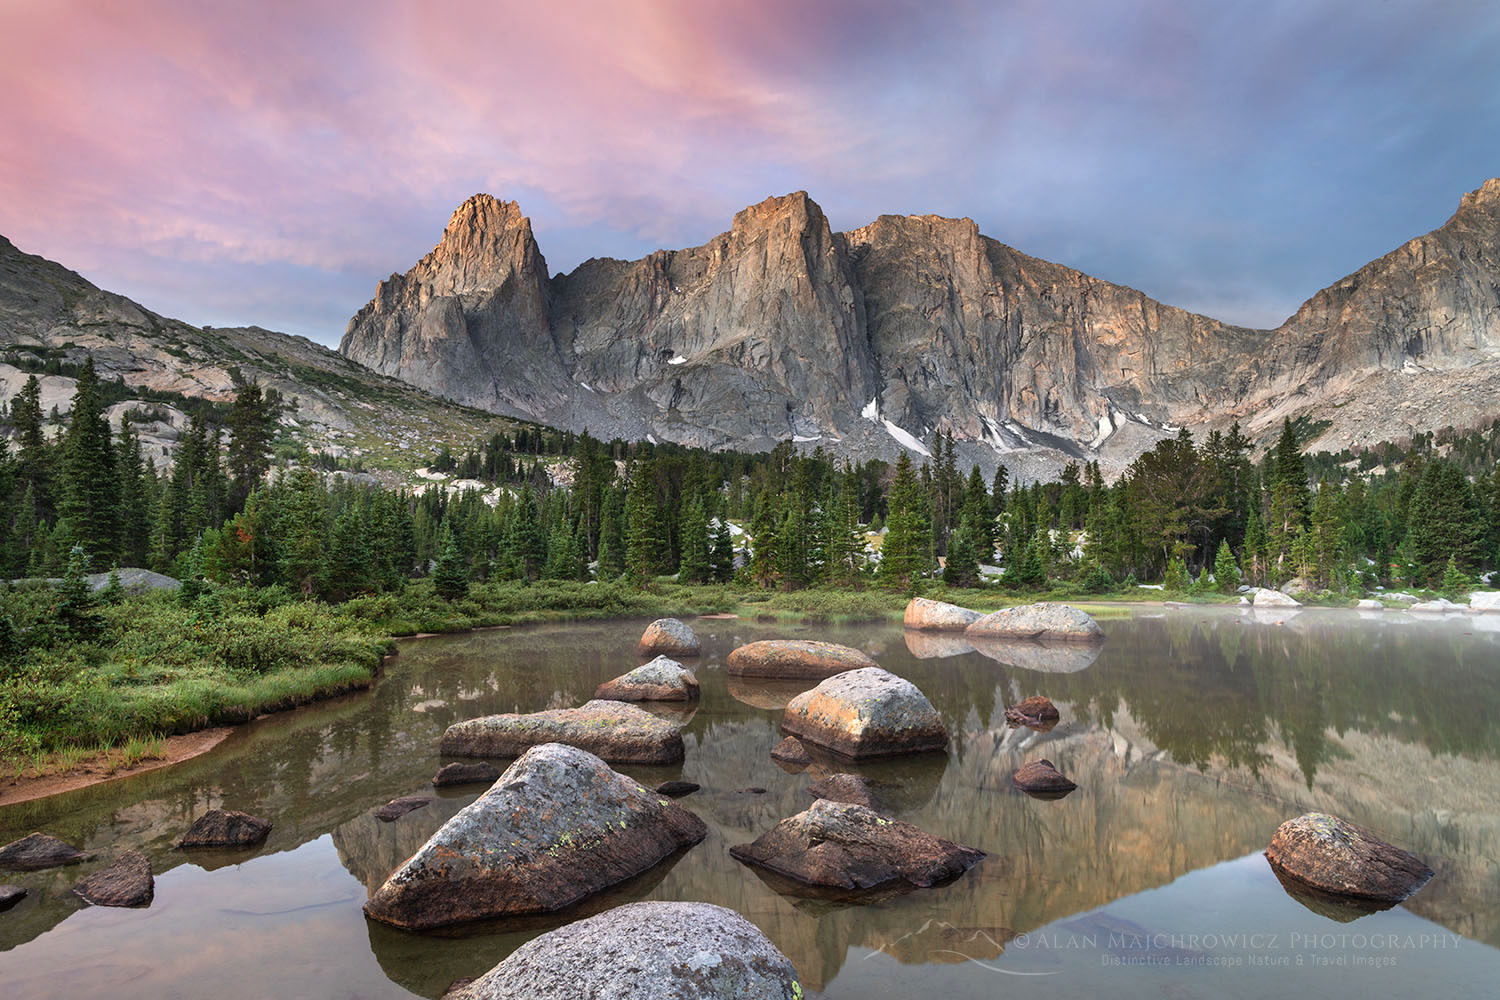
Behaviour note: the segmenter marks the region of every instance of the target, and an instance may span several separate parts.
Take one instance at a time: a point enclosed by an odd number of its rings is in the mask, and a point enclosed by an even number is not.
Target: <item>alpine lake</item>
[[[692,666],[703,688],[696,707],[654,707],[682,723],[687,759],[675,767],[615,766],[648,786],[679,778],[703,787],[678,801],[708,823],[708,839],[611,892],[554,917],[439,934],[412,934],[366,920],[361,907],[369,893],[484,786],[433,791],[440,736],[449,723],[481,715],[582,705],[603,682],[634,668],[643,621],[510,628],[402,641],[370,691],[239,726],[215,751],[177,765],[0,810],[0,844],[40,829],[94,853],[94,862],[42,872],[0,874],[30,895],[0,918],[0,997],[439,997],[456,978],[479,976],[536,934],[607,907],[639,899],[710,901],[745,914],[793,961],[808,996],[865,1000],[918,997],[1491,997],[1500,995],[1500,615],[1420,616],[1392,611],[1130,606],[1100,620],[1108,639],[1100,646],[970,645],[959,636],[906,632],[896,625],[829,626],[689,618],[705,649]],[[947,753],[840,767],[869,776],[889,814],[989,855],[952,884],[856,903],[785,895],[728,854],[812,803],[805,788],[834,767],[788,772],[770,758],[785,703],[813,683],[759,683],[726,677],[723,660],[736,645],[763,638],[817,638],[856,646],[919,687],[941,713],[952,737]],[[1437,875],[1401,906],[1369,913],[1289,893],[1261,855],[1280,822],[1315,809],[1340,816],[1423,858]],[[130,847],[147,853],[156,871],[155,902],[140,910],[87,907],[70,890],[75,882]],[[261,848],[188,855],[173,846],[197,816],[217,805],[272,819],[275,828]],[[1012,787],[1013,770],[1043,756],[1080,786],[1061,800],[1033,799]],[[1033,694],[1051,698],[1063,720],[1048,732],[1006,726],[1003,708]],[[433,803],[385,824],[373,812],[392,797],[435,794]]]

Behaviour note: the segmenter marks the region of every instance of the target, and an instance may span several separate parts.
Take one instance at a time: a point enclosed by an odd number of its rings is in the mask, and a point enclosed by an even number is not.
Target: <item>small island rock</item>
[[[788,736],[779,742],[770,752],[770,757],[779,763],[800,769],[811,765],[812,761],[802,743],[794,737]]]
[[[1091,615],[1065,604],[1037,603],[1000,610],[984,616],[967,627],[965,635],[977,638],[1063,640],[1083,642],[1098,642],[1104,639],[1103,631]]]
[[[489,972],[453,994],[454,1000],[573,1000],[584,997],[618,1000],[801,1000],[804,994],[793,965],[754,925],[732,910],[706,903],[653,901],[627,904],[569,924],[527,942]]]
[[[54,837],[40,833],[33,833],[0,847],[0,870],[33,871],[74,864],[84,860],[86,855],[77,848]]]
[[[1288,595],[1276,590],[1265,588],[1257,590],[1252,600],[1252,606],[1259,608],[1291,608],[1302,607],[1301,603]]]
[[[474,762],[451,762],[442,766],[430,781],[434,787],[446,787],[480,783],[493,784],[500,776],[500,770],[492,764],[484,761]]]
[[[678,657],[683,656],[698,656],[701,652],[701,644],[693,630],[683,622],[674,618],[664,618],[653,622],[646,628],[637,646],[637,654],[643,658],[658,656]]]
[[[111,907],[145,907],[152,902],[154,895],[154,878],[150,860],[139,851],[131,850],[122,855],[109,866],[94,873],[77,884],[73,891],[90,904]]]
[[[612,763],[674,764],[684,760],[684,744],[678,727],[630,703],[595,699],[578,708],[548,710],[527,714],[501,714],[451,724],[440,740],[440,752],[451,756],[518,757],[534,746],[549,743],[562,743],[582,749]]]
[[[1025,726],[1042,731],[1048,731],[1060,721],[1060,713],[1053,703],[1045,696],[1031,696],[1014,705],[1005,708],[1004,716],[1008,724],[1014,727]]]
[[[0,913],[15,906],[28,895],[28,890],[24,887],[16,885],[0,885]]]
[[[672,798],[684,797],[700,790],[701,786],[697,783],[680,780],[670,780],[660,783],[655,789],[656,793]]]
[[[1076,784],[1062,775],[1048,759],[1039,759],[1027,763],[1014,772],[1013,781],[1016,787],[1029,794],[1044,796],[1060,797],[1076,789]]]
[[[922,598],[913,598],[906,607],[904,615],[904,626],[909,629],[939,631],[964,631],[969,626],[983,617],[983,613],[951,604]]]
[[[824,747],[846,757],[858,759],[943,750],[947,747],[948,733],[938,713],[924,695],[913,684],[876,666],[838,674],[821,682],[817,687],[794,698],[785,711],[782,729],[804,742]]]
[[[270,821],[233,810],[213,809],[199,818],[179,842],[180,848],[245,847],[254,846],[264,841],[273,827]]]
[[[741,862],[756,865],[803,884],[829,889],[871,891],[902,885],[924,888],[953,880],[985,857],[984,852],[930,835],[911,824],[886,818],[864,805],[820,799],[803,812],[784,820],[752,843],[732,846],[729,853]]]
[[[1321,892],[1335,896],[1382,902],[1400,902],[1422,887],[1435,873],[1419,858],[1381,840],[1367,830],[1325,813],[1308,813],[1281,824],[1264,854],[1277,871]]]
[[[373,814],[377,820],[384,822],[392,822],[408,813],[426,806],[432,801],[430,797],[420,796],[407,796],[394,799],[376,809]]]
[[[627,702],[654,701],[697,701],[700,695],[699,683],[694,673],[675,660],[659,654],[655,659],[623,675],[598,686],[594,698],[599,699]]]
[[[780,679],[822,679],[847,671],[877,666],[874,660],[859,650],[837,644],[811,640],[762,640],[738,647],[730,653],[726,661],[728,676]]]

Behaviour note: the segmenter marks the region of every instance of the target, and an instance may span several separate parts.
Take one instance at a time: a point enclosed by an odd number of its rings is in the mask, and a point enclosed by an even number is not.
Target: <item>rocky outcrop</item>
[[[614,1000],[718,1000],[801,1000],[803,990],[792,965],[756,927],[734,911],[702,902],[644,902],[625,905],[565,926],[527,942],[487,974],[451,994],[457,1000],[571,1000],[596,997]]]
[[[802,743],[794,737],[788,736],[779,742],[770,752],[771,759],[791,770],[798,771],[810,766],[812,761]]]
[[[653,622],[645,629],[637,647],[639,657],[692,657],[700,655],[702,644],[692,629],[682,621],[674,618],[665,618]]]
[[[984,858],[984,852],[933,836],[908,823],[889,819],[862,805],[819,798],[805,811],[783,821],[751,843],[732,846],[729,853],[737,860],[766,869],[801,884],[826,889],[865,892],[894,888],[926,888],[953,880]]]
[[[456,756],[517,757],[536,745],[559,742],[583,749],[611,763],[670,764],[682,761],[685,748],[678,727],[628,703],[593,699],[579,708],[547,710],[528,714],[502,714],[455,723],[447,729],[440,741],[441,753]]]
[[[663,655],[658,655],[655,659],[621,676],[599,685],[594,694],[595,699],[629,702],[652,701],[697,701],[700,694],[699,682],[693,672],[685,668],[682,664]]]
[[[381,886],[366,903],[365,912],[373,919],[409,929],[425,929],[489,918],[553,912],[643,872],[706,835],[706,827],[695,815],[615,772],[596,756],[573,747],[552,743],[532,748],[513,764],[495,785],[451,819]]]
[[[951,604],[922,598],[913,598],[908,604],[904,613],[904,624],[907,629],[935,631],[964,631],[971,624],[983,617],[982,613]]]
[[[1255,608],[1293,608],[1302,607],[1301,603],[1288,595],[1268,588],[1262,588],[1256,591],[1251,603]]]
[[[440,767],[431,780],[433,787],[448,787],[460,785],[482,783],[491,784],[499,778],[501,772],[494,765],[484,761],[474,762],[451,762]]]
[[[846,671],[877,666],[875,661],[861,651],[838,644],[808,640],[761,640],[738,647],[726,659],[727,674],[732,677],[748,677],[778,680],[789,679],[822,679]]]
[[[1380,902],[1401,902],[1433,878],[1432,869],[1414,855],[1386,843],[1367,830],[1330,815],[1313,812],[1285,822],[1276,831],[1265,855],[1279,874],[1286,875],[1318,891],[1336,896]]]
[[[981,639],[1017,639],[1088,642],[1103,641],[1104,635],[1097,622],[1087,613],[1063,604],[1038,603],[1004,609],[985,615],[969,625],[965,631],[965,637]]]
[[[199,818],[179,842],[178,847],[185,848],[248,847],[263,843],[273,826],[270,821],[233,810],[213,809]]]
[[[948,742],[948,731],[931,703],[913,684],[876,666],[842,673],[821,682],[816,688],[793,699],[786,709],[781,728],[799,739],[855,760],[945,750]]]
[[[382,822],[392,822],[411,812],[425,807],[433,800],[429,797],[423,796],[407,796],[393,799],[389,802],[377,808],[374,812],[375,818]]]
[[[109,866],[89,876],[77,884],[73,891],[91,905],[113,907],[148,907],[154,898],[154,878],[150,860],[139,851],[132,850],[125,853]]]
[[[1012,706],[1007,706],[1004,710],[1004,717],[1008,725],[1015,727],[1025,726],[1043,732],[1050,731],[1060,720],[1060,713],[1054,704],[1045,696],[1031,696]]]
[[[39,833],[33,833],[0,847],[0,870],[33,871],[79,863],[88,856],[77,848],[51,836]]]
[[[1040,759],[1024,764],[1013,773],[1012,780],[1016,787],[1032,796],[1052,798],[1061,797],[1076,789],[1077,785],[1059,772],[1050,760]]]

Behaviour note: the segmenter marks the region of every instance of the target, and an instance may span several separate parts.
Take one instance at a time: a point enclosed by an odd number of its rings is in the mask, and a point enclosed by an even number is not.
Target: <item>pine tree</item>
[[[60,626],[71,636],[86,641],[97,636],[103,624],[97,610],[97,599],[87,579],[89,558],[83,545],[74,545],[70,551],[66,569],[57,589],[59,601],[56,614]]]
[[[100,385],[92,360],[89,356],[78,379],[67,431],[63,443],[63,487],[59,505],[59,518],[67,520],[78,541],[92,560],[102,565],[114,562],[119,549],[120,494],[115,455],[108,423],[104,416]]]
[[[1434,586],[1441,579],[1447,559],[1452,557],[1460,571],[1467,573],[1479,565],[1484,555],[1485,524],[1471,485],[1457,464],[1443,459],[1433,459],[1427,463],[1412,494],[1407,515],[1407,542],[1419,582]]]
[[[1305,464],[1297,437],[1287,418],[1273,453],[1270,494],[1270,515],[1267,525],[1268,557],[1279,571],[1291,555],[1293,546],[1306,527],[1310,505],[1310,490]]]
[[[961,519],[968,518],[971,528],[971,537],[976,557],[980,562],[987,563],[993,560],[996,541],[996,524],[982,473],[978,465],[973,465],[965,491]]]
[[[957,587],[974,587],[979,580],[979,565],[974,538],[977,533],[966,514],[961,520],[959,526],[950,538],[948,551],[943,572],[943,580],[947,585]]]
[[[1183,592],[1187,590],[1191,583],[1184,560],[1178,557],[1173,557],[1168,561],[1164,579],[1164,590],[1168,592]]]
[[[780,583],[783,588],[792,589],[803,586],[808,582],[810,575],[808,544],[808,523],[800,496],[793,493],[782,506],[781,523],[777,531],[776,568]]]
[[[1442,594],[1453,600],[1459,600],[1469,589],[1471,584],[1468,576],[1460,569],[1454,556],[1450,555],[1446,565],[1441,584]]]
[[[117,571],[112,569],[109,575],[106,585],[99,595],[101,603],[108,606],[119,606],[125,600],[125,594],[122,582]]]
[[[1240,585],[1240,573],[1227,539],[1223,539],[1220,543],[1214,562],[1213,574],[1217,588],[1221,593],[1228,594],[1234,593]]]
[[[929,530],[925,520],[925,508],[920,485],[907,454],[903,451],[897,463],[895,476],[888,497],[887,531],[882,546],[878,577],[883,584],[894,589],[907,589],[927,567]]]
[[[138,438],[128,421],[122,421],[116,453],[117,474],[120,488],[120,534],[119,561],[124,565],[137,567],[146,565],[151,541],[152,515],[151,489],[145,478],[153,473],[147,470]]]
[[[515,511],[510,537],[510,543],[513,556],[518,562],[522,578],[528,582],[537,578],[543,570],[547,556],[547,538],[540,521],[535,497],[529,485],[522,489]]]
[[[178,603],[184,607],[191,608],[205,591],[204,582],[204,553],[203,538],[200,534],[195,540],[188,554],[185,570],[182,577],[182,582],[177,595]]]
[[[689,583],[706,583],[711,577],[711,559],[708,518],[701,499],[696,496],[684,506],[679,531],[681,554],[679,566],[679,581]]]
[[[664,554],[669,547],[658,503],[655,461],[651,459],[639,460],[627,472],[628,483],[625,504],[625,562],[627,575],[638,583],[644,583],[657,575],[662,569]]]
[[[1258,500],[1252,500],[1249,505],[1248,514],[1242,550],[1242,560],[1252,584],[1259,586],[1265,584],[1267,564],[1267,541]]]
[[[751,551],[749,567],[752,580],[763,588],[772,586],[776,582],[779,563],[778,549],[780,520],[779,506],[770,489],[763,489],[757,498],[755,512],[750,525]]]
[[[712,535],[711,562],[712,579],[716,582],[725,583],[732,579],[735,571],[735,550],[727,512],[727,503],[721,505],[721,509],[714,523]]]
[[[24,493],[28,489],[31,493],[30,504],[35,512],[36,523],[52,520],[55,510],[52,449],[47,443],[43,428],[43,415],[40,399],[40,383],[36,375],[30,375],[21,390],[13,399],[10,406],[10,419],[17,438],[16,475],[16,489]]]
[[[469,570],[467,562],[447,521],[441,526],[437,542],[437,557],[433,572],[433,585],[437,594],[447,600],[451,601],[466,597],[469,591]]]
[[[304,467],[292,471],[284,482],[273,528],[277,536],[278,575],[281,582],[305,596],[310,596],[321,591],[327,535],[327,508],[325,495],[317,473]]]
[[[241,510],[250,493],[262,480],[270,467],[272,437],[275,429],[276,409],[263,392],[257,380],[240,383],[227,420],[230,433],[228,449],[229,485],[228,506],[230,513]]]
[[[606,488],[602,502],[600,536],[596,577],[602,581],[614,581],[625,573],[625,557],[626,551],[624,525],[624,505],[620,490],[612,486]]]

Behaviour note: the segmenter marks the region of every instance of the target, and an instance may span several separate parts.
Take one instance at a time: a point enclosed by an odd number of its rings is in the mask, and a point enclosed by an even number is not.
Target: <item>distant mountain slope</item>
[[[1488,419],[1500,401],[1500,179],[1467,196],[1449,222],[1314,296],[1276,331],[1247,330],[1159,303],[1144,294],[1023,253],[983,236],[969,219],[885,216],[849,233],[833,233],[821,210],[804,192],[770,199],[737,214],[730,229],[699,248],[657,252],[635,262],[596,258],[552,279],[520,206],[479,194],[459,207],[435,249],[404,275],[393,275],[349,324],[339,351],[359,363],[463,403],[607,436],[653,437],[712,447],[763,448],[788,437],[853,456],[890,455],[951,430],[968,459],[1041,471],[1070,457],[1099,458],[1116,469],[1177,427],[1207,428],[1240,419],[1258,436],[1269,437],[1284,416],[1314,418],[1329,448]]]
[[[284,418],[285,431],[311,449],[362,459],[373,468],[407,469],[427,463],[439,442],[469,443],[498,422],[488,414],[456,407],[398,380],[380,376],[311,341],[257,328],[200,328],[155,314],[123,296],[102,290],[61,265],[20,251],[0,236],[0,399],[8,402],[33,370],[51,359],[80,365],[90,355],[104,379],[121,378],[126,385],[221,401],[233,399],[233,370],[278,391],[296,405]],[[141,425],[142,436],[153,459],[169,457],[185,420],[179,410],[153,406],[165,419]],[[43,407],[67,412],[73,392],[74,378],[43,374]],[[122,412],[137,404],[121,403],[111,409],[116,428]]]

